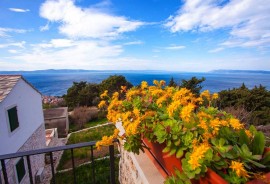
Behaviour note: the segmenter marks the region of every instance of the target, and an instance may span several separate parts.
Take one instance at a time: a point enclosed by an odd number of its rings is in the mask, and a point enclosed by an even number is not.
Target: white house
[[[42,106],[42,98],[40,93],[20,75],[0,75],[0,155],[17,152],[38,149],[46,147],[44,120]],[[9,180],[9,183],[29,183],[28,171],[25,157],[24,158],[11,159],[6,162],[7,171]],[[30,157],[32,168],[32,173],[35,174],[39,168],[44,167],[44,155],[36,155]],[[3,182],[3,177],[1,175],[2,180]]]

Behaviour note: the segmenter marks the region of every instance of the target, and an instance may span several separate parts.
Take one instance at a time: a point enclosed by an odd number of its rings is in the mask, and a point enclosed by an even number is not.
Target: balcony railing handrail
[[[93,141],[89,142],[79,143],[67,145],[54,147],[45,148],[33,150],[20,152],[12,153],[8,154],[0,155],[0,160],[4,160],[14,158],[21,157],[29,155],[33,155],[42,154],[46,153],[59,151],[71,149],[84,147],[93,146],[95,145],[96,141]]]
[[[73,149],[85,147],[90,147],[91,149],[91,158],[92,169],[93,183],[95,183],[95,171],[94,156],[93,147],[95,146],[96,142],[97,141],[92,141],[88,142],[73,144],[61,146],[46,148],[39,149],[20,152],[1,155],[0,154],[0,159],[2,168],[2,172],[4,177],[4,180],[5,184],[9,184],[6,167],[6,163],[5,160],[21,157],[26,157],[29,175],[30,183],[34,184],[33,179],[31,164],[30,160],[30,156],[34,155],[43,154],[49,153],[50,159],[51,168],[52,176],[52,183],[56,184],[53,157],[53,152],[61,151],[66,150],[71,150],[72,160],[73,175],[74,183],[77,183],[76,178],[75,167],[74,160]],[[110,162],[110,182],[111,184],[115,184],[115,171],[114,160],[115,162],[114,153],[114,146],[110,144],[109,148]],[[113,143],[118,142],[117,138]]]

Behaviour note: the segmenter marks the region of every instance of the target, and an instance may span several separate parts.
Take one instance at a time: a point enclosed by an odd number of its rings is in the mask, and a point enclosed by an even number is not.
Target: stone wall
[[[120,147],[120,151],[121,155],[119,165],[119,182],[122,184],[160,184],[164,183],[164,177],[163,177],[155,166],[153,162],[150,160],[146,154],[142,152],[138,155],[128,152],[123,149],[123,147]]]
[[[32,135],[18,151],[18,152],[32,150],[44,148],[46,147],[45,140],[45,128],[43,123]],[[9,183],[13,184],[17,183],[15,167],[15,164],[18,162],[19,158],[13,158],[15,159],[11,159],[6,162],[6,166],[8,177]],[[31,164],[33,179],[34,179],[36,173],[40,167],[44,167],[45,162],[44,159],[44,154],[39,154],[41,155],[36,155],[30,156]],[[20,184],[30,184],[28,172],[27,162],[26,158],[24,158],[24,162],[25,166],[26,174]],[[1,176],[2,182],[3,183],[4,183],[3,176],[4,175]]]

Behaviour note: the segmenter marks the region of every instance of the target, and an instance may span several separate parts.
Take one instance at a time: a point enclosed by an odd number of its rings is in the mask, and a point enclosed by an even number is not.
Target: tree
[[[175,83],[173,76],[170,80],[169,84],[167,85],[170,87],[176,87],[177,86],[176,81]]]
[[[74,108],[75,107],[79,106],[80,102],[79,95],[80,91],[87,86],[87,82],[86,81],[83,81],[79,82],[73,82],[72,88],[71,86],[67,91],[67,94],[63,96],[66,103],[68,107]]]
[[[67,90],[67,94],[64,97],[65,100],[68,107],[72,109],[73,108],[80,106],[89,106],[93,105],[93,101],[94,101],[96,97],[98,97],[100,92],[98,84],[83,82],[73,82],[73,86],[71,87]]]
[[[219,99],[218,103],[220,108],[223,109],[227,109],[231,107],[233,107],[236,109],[243,108],[247,109],[245,110],[250,113],[250,123],[254,125],[261,125],[270,124],[270,91],[267,91],[266,88],[260,85],[259,87],[256,86],[252,89],[251,90],[247,88],[243,83],[242,86],[238,88],[234,88],[231,90],[222,90],[219,94]]]
[[[195,78],[197,77],[193,77],[189,80],[184,80],[184,79],[181,81],[180,88],[186,88],[192,91],[195,95],[199,96],[200,92],[200,91],[202,88],[201,83],[205,81],[205,79],[203,76],[201,79]]]
[[[128,82],[124,76],[120,75],[113,75],[106,79],[101,82],[100,86],[101,92],[106,91],[104,90],[108,90],[108,94],[111,95],[115,92],[120,91],[121,87],[122,86],[126,86],[127,88],[128,89],[134,86],[129,82]]]

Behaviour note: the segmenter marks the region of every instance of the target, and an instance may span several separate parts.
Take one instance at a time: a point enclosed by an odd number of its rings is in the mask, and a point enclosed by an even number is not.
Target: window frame
[[[16,133],[20,128],[20,123],[18,113],[18,107],[17,105],[13,105],[6,108],[7,127],[8,125],[9,134],[12,135]],[[9,116],[9,112],[7,112],[13,108],[16,108],[17,111],[16,112],[18,123],[18,127],[14,128],[16,129],[11,130],[11,125]]]
[[[26,163],[25,162],[25,158],[24,157],[20,157],[16,159],[14,166],[14,172],[16,180],[16,183],[19,184],[24,180],[27,174]],[[22,178],[21,177],[21,181],[19,181],[17,168],[17,164],[21,161],[21,158],[23,160],[24,172],[24,174]]]

